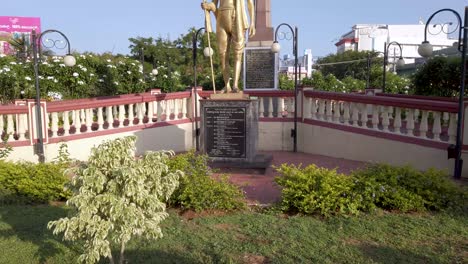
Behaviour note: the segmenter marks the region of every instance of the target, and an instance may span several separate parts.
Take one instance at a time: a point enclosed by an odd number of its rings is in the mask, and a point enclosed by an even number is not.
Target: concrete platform
[[[365,167],[367,163],[363,162],[334,158],[320,155],[300,153],[272,151],[260,152],[260,154],[272,156],[271,164],[266,170],[260,169],[226,168],[220,168],[218,172],[229,174],[231,182],[241,187],[245,193],[249,204],[252,205],[268,205],[279,201],[281,193],[279,186],[274,182],[274,178],[280,175],[274,168],[279,166],[284,163],[289,164],[293,164],[305,166],[312,164],[322,167],[333,169],[336,168],[338,172],[348,174],[353,170]]]

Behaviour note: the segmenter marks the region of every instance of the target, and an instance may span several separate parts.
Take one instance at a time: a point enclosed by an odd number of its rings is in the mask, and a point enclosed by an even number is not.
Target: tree
[[[282,90],[294,90],[294,80],[289,79],[286,73],[280,73],[279,76],[279,88]]]
[[[142,236],[152,240],[163,237],[160,224],[168,215],[165,211],[166,207],[165,203],[179,184],[179,178],[184,176],[181,171],[170,171],[167,164],[171,153],[167,152],[148,152],[138,159],[134,155],[136,137],[132,136],[106,142],[93,149],[90,158],[86,164],[74,170],[76,176],[72,180],[71,187],[75,194],[67,201],[67,205],[72,206],[75,210],[72,216],[49,222],[48,227],[53,229],[54,234],[64,233],[64,239],[69,241],[84,240],[84,252],[78,259],[83,262],[92,263],[98,262],[101,256],[108,257],[111,263],[116,263],[110,248],[113,243],[120,245],[120,258],[119,263],[124,263],[124,252],[126,243],[134,236]]]
[[[460,82],[461,70],[460,66],[461,62],[461,57],[452,57],[448,58],[440,57],[436,57],[427,61],[412,77],[412,87],[414,94],[420,95],[454,97],[458,96],[460,88]]]
[[[378,53],[374,52],[362,51],[350,51],[352,50],[341,53],[335,54],[331,54],[322,58],[320,58],[317,62],[319,69],[322,73],[325,76],[329,74],[333,74],[337,78],[341,80],[347,76],[351,76],[354,78],[361,80],[366,80],[367,76],[367,59],[369,54],[371,61],[372,65],[382,65],[382,58],[377,57]],[[319,65],[324,64],[326,65]]]
[[[190,28],[187,33],[180,35],[177,39],[172,41],[168,39],[158,38],[148,38],[138,37],[128,39],[131,43],[129,47],[133,58],[141,60],[141,51],[143,48],[145,74],[148,75],[153,67],[158,69],[158,75],[148,78],[148,86],[161,88],[165,91],[173,91],[180,90],[193,85],[193,76],[192,45],[193,37],[196,32],[196,28]],[[197,83],[206,90],[212,90],[213,86],[209,58],[203,56],[203,51],[204,47],[208,47],[208,34],[199,34],[197,41]],[[214,51],[213,58],[213,67],[215,75],[215,84],[217,89],[221,90],[224,86],[218,53],[216,35],[209,33],[211,46]],[[173,72],[178,76],[175,81]],[[230,55],[233,62],[233,54]]]

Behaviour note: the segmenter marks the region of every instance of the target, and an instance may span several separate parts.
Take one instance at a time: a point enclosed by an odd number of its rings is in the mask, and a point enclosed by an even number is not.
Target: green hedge
[[[398,210],[404,212],[433,210],[437,211],[449,209],[454,210],[466,208],[467,191],[455,184],[445,172],[433,169],[422,172],[408,166],[404,167],[398,167],[387,165],[372,165],[364,169],[356,171],[349,175],[340,174],[333,170],[310,165],[304,168],[299,166],[282,164],[277,170],[282,174],[274,180],[282,187],[282,197],[281,206],[284,211],[308,214],[318,214],[326,216],[341,214],[357,214],[372,211],[377,208],[388,210]]]
[[[63,200],[69,197],[70,193],[64,187],[69,180],[63,175],[64,167],[62,164],[50,163],[44,163],[36,164],[29,162],[21,162],[15,163],[0,160],[0,202],[5,203],[23,202],[30,203],[42,203],[55,200]]]
[[[173,194],[169,204],[180,206],[184,209],[191,209],[198,211],[207,209],[230,210],[242,209],[246,206],[243,192],[235,185],[229,182],[226,176],[222,176],[217,179],[212,178],[210,169],[208,165],[208,157],[205,155],[198,155],[193,151],[177,155],[170,160],[169,167],[173,170],[181,170],[186,174],[180,181],[179,188]]]

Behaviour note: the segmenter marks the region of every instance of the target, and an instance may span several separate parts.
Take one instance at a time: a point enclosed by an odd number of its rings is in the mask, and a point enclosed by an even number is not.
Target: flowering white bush
[[[63,97],[61,93],[57,92],[49,91],[47,94],[47,98],[48,98],[52,101],[58,101],[62,100]]]
[[[61,56],[53,56],[43,59],[43,62],[39,64],[39,82],[42,95],[51,98],[51,100],[56,100],[55,96],[50,96],[48,92],[60,94],[60,99],[71,98],[82,98],[111,95],[142,92],[148,87],[148,83],[140,81],[145,79],[141,71],[141,65],[138,61],[124,57],[115,57],[107,54],[103,55],[83,54],[75,56],[77,63],[75,67],[66,67]],[[19,97],[22,91],[26,99],[35,97],[33,61],[29,59],[19,62],[14,56],[0,56],[0,100],[3,102],[11,101]]]

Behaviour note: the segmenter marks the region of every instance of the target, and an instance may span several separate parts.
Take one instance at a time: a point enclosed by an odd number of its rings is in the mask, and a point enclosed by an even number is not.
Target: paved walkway
[[[249,204],[270,204],[279,201],[280,197],[280,188],[274,182],[274,178],[280,174],[274,170],[271,166],[266,171],[243,169],[222,169],[221,172],[229,174],[231,182],[240,186],[246,194]],[[315,164],[320,167],[324,167],[332,169],[336,168],[338,172],[347,174],[353,170],[364,167],[366,163],[362,162],[336,158],[312,154],[271,151],[261,152],[261,153],[270,154],[274,157],[273,158],[271,165],[279,166],[284,163],[306,166],[310,164]]]

